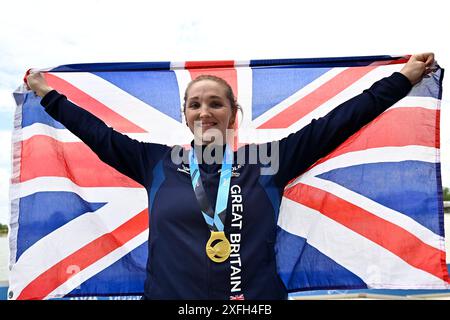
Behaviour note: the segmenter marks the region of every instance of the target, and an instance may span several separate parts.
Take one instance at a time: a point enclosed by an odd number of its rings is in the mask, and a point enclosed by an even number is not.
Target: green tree
[[[6,234],[8,232],[8,228],[7,225],[0,224],[0,234]]]
[[[448,187],[444,187],[443,192],[443,200],[446,201],[450,201],[450,189]]]

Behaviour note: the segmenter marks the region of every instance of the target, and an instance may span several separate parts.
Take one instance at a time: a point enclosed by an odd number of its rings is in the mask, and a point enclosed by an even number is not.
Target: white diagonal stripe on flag
[[[301,182],[303,183],[328,192],[368,212],[404,229],[418,238],[423,242],[439,250],[443,250],[444,238],[425,227],[413,219],[402,213],[387,207],[381,204],[331,181],[322,179],[315,177],[310,177]]]
[[[144,189],[138,189],[134,188],[117,190],[113,190],[114,188],[108,188],[113,196],[109,198],[109,202],[105,205],[94,212],[85,213],[77,218],[72,220],[36,242],[21,255],[14,265],[11,271],[11,282],[18,286],[13,288],[16,295],[20,292],[32,281],[41,274],[74,252],[101,236],[114,230],[147,207],[147,197]],[[67,234],[75,234],[79,236],[73,237],[71,241],[67,241]],[[129,200],[129,204],[119,200],[123,197]],[[86,193],[91,192],[90,188],[84,188]]]
[[[123,257],[128,254],[148,240],[148,229],[147,229],[126,243],[110,253],[106,255],[102,258],[96,261],[92,264],[86,268],[80,271],[53,291],[47,295],[46,299],[58,297],[63,297],[75,289],[83,283],[92,277],[104,270]]]
[[[91,73],[70,72],[68,73],[58,73],[54,75],[68,82],[105,105],[112,110],[150,133],[152,143],[153,142],[171,145],[180,144],[185,144],[190,142],[190,132],[188,128],[180,123],[151,106],[121,89],[113,84]],[[157,130],[157,128],[165,128],[165,130]]]
[[[412,283],[417,284],[417,288],[428,289],[448,287],[448,285],[440,279],[422,270],[416,268],[407,263],[399,257],[375,243],[316,211],[289,199],[283,199],[280,210],[285,213],[279,216],[278,225],[289,233],[308,239],[307,242],[312,246],[335,261],[339,264],[359,277],[370,287],[393,289],[409,289]],[[380,261],[383,261],[383,265],[390,266],[390,269],[379,268]],[[314,227],[315,232],[309,232]],[[354,259],[355,255],[360,259]]]
[[[302,181],[310,177],[316,176],[335,169],[336,169],[365,164],[389,162],[414,161],[419,161],[431,163],[435,163],[439,162],[437,155],[439,150],[433,147],[417,146],[411,146],[389,147],[382,147],[350,152],[331,158],[315,166],[291,182],[286,188],[289,188]]]

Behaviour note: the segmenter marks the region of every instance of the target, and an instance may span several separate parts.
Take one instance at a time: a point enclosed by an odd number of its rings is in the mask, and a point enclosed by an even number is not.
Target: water
[[[0,283],[4,282],[8,280],[8,265],[9,253],[8,240],[6,236],[1,235],[0,238]]]

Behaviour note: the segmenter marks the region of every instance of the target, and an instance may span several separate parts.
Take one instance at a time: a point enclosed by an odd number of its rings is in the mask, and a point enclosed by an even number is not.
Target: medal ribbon
[[[191,180],[193,188],[204,218],[211,232],[223,231],[225,222],[227,205],[229,193],[231,176],[231,169],[233,158],[233,154],[230,148],[226,145],[224,158],[222,164],[219,184],[216,202],[215,210],[212,209],[201,180],[199,167],[196,156],[195,157],[194,146],[189,153],[189,160]]]

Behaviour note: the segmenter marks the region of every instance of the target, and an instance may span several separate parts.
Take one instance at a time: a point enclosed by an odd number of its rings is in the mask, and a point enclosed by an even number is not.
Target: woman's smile
[[[225,141],[227,129],[233,128],[235,117],[230,104],[227,98],[225,88],[220,84],[211,80],[203,80],[193,84],[189,90],[185,111],[186,120],[187,124],[193,133],[196,139],[201,139],[202,144],[207,144],[213,141]]]

